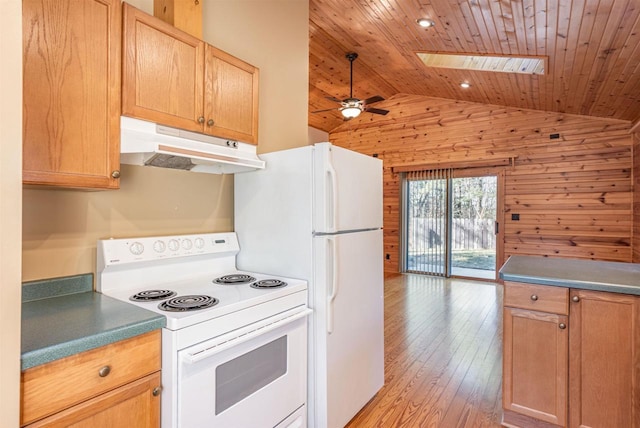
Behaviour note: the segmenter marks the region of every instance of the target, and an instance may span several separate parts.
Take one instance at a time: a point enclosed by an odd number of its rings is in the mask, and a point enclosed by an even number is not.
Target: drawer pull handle
[[[152,392],[152,395],[156,397],[160,395],[161,389],[161,387],[157,386],[159,387],[155,387]]]
[[[207,122],[207,126],[209,126],[209,127],[214,125],[214,121],[213,119],[209,119]]]
[[[572,299],[573,302],[578,302],[580,301],[580,297],[576,295],[577,296],[573,296]]]
[[[563,330],[566,329],[566,324],[562,323],[560,323],[559,326],[559,328]]]
[[[538,296],[534,294],[535,295],[531,295],[531,299],[532,301],[536,301],[538,300]]]
[[[198,117],[198,123],[203,124],[205,122],[205,118],[203,116],[199,116],[201,117]]]
[[[98,373],[100,377],[105,377],[109,375],[111,370],[110,365],[109,367],[108,365],[101,368]]]

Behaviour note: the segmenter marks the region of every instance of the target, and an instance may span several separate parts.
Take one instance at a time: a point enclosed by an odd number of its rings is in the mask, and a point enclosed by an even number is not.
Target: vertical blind
[[[416,272],[442,276],[448,276],[448,256],[447,245],[449,232],[447,219],[450,193],[449,184],[453,169],[434,169],[422,171],[408,171],[405,176],[407,183],[406,219],[407,223],[406,228],[407,234],[406,241],[406,270],[410,272]]]

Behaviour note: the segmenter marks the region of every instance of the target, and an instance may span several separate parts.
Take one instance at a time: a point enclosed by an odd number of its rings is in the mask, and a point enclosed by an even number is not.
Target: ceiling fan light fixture
[[[471,84],[470,83],[465,81],[460,83],[460,87],[464,88],[462,89],[467,89],[471,87]]]
[[[349,106],[341,108],[341,112],[342,116],[346,119],[350,119],[358,117],[362,111],[362,109],[358,106]]]
[[[433,20],[425,18],[419,18],[421,19],[417,19],[416,21],[418,25],[424,28],[429,28],[435,26],[435,22]]]

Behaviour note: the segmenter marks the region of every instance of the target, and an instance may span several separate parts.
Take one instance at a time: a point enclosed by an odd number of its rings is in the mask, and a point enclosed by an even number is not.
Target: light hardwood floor
[[[348,424],[348,428],[365,427],[433,427],[437,428],[472,427],[499,427],[501,416],[502,328],[502,286],[494,283],[442,278],[410,274],[385,279],[385,384],[379,392]]]

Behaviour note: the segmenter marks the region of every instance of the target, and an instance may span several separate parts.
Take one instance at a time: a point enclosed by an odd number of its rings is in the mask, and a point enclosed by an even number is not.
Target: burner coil
[[[144,290],[133,295],[129,297],[129,300],[134,301],[142,302],[147,301],[151,301],[162,300],[170,298],[176,296],[177,292],[170,290]]]
[[[158,305],[158,308],[165,311],[176,312],[182,312],[199,310],[211,307],[217,304],[219,300],[213,297],[205,295],[187,295],[183,296],[179,296],[163,302]]]
[[[279,288],[287,285],[287,283],[277,279],[264,279],[266,280],[261,280],[251,284],[251,288],[264,289]]]
[[[214,279],[213,282],[217,284],[227,285],[238,284],[243,284],[253,282],[257,279],[247,274],[232,274],[230,275],[225,275],[221,277]]]

